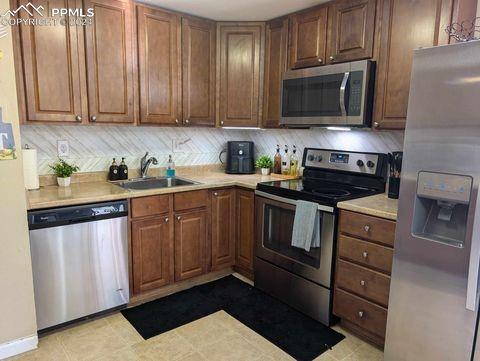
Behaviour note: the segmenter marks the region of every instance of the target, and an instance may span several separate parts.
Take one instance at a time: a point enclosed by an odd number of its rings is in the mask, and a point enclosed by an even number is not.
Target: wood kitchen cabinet
[[[215,22],[191,17],[182,17],[182,68],[183,124],[193,126],[215,126],[215,87],[216,45],[216,31]]]
[[[379,58],[377,64],[377,78],[375,94],[374,117],[374,128],[381,129],[401,129],[405,127],[409,94],[411,72],[414,49],[449,43],[449,39],[444,30],[446,25],[456,21],[474,18],[473,7],[470,0],[383,0],[382,23]]]
[[[217,30],[218,66],[217,70],[218,94],[219,102],[218,106],[219,122],[221,126],[258,127],[261,115],[263,79],[263,54],[264,32],[264,23],[253,23],[243,22],[241,23],[218,23]]]
[[[237,225],[237,233],[236,266],[238,271],[248,277],[253,278],[254,265],[255,229],[255,197],[253,191],[242,189],[237,189],[236,201]]]
[[[90,26],[85,26],[85,36],[87,75],[88,95],[90,122],[106,123],[134,123],[135,119],[134,101],[135,103],[134,78],[137,74],[134,64],[135,55],[133,43],[133,2],[126,0],[84,0],[84,8],[93,8],[95,15],[93,19],[94,24]]]
[[[210,192],[211,196],[211,234],[212,270],[216,270],[222,268],[231,266],[235,264],[236,227],[235,192],[235,188],[214,190]]]
[[[180,48],[180,16],[174,13],[155,8],[138,5],[136,9],[138,38],[138,60],[140,84],[140,124],[175,125],[180,124],[181,118],[181,94],[179,90],[179,79],[181,79],[181,71],[179,58]]]
[[[315,66],[326,64],[325,63],[327,36],[328,6],[322,6],[307,10],[290,16],[290,49],[289,67],[292,69]]]
[[[266,23],[265,50],[265,61],[264,84],[263,124],[263,127],[270,128],[275,128],[280,126],[281,108],[280,100],[281,102],[282,79],[283,73],[287,68],[288,36],[288,17],[275,19]]]
[[[371,58],[373,55],[375,24],[376,0],[340,0],[333,3],[329,10],[328,60],[328,63],[343,62]]]
[[[207,210],[194,210],[177,213],[175,215],[175,247],[175,282],[202,275],[206,272],[207,257],[206,244]]]
[[[63,26],[58,24],[54,26],[19,26],[23,56],[23,64],[16,67],[24,70],[17,76],[25,81],[20,84],[24,87],[25,94],[19,94],[20,101],[25,102],[24,117],[27,122],[82,122],[88,118],[88,112],[87,93],[85,77],[85,58],[83,40],[83,26]],[[43,0],[35,2],[37,6],[42,5],[46,10],[50,7],[63,8],[82,7],[81,1],[69,0]],[[18,13],[25,21],[30,16],[24,11]],[[18,3],[24,5],[28,2],[24,0]],[[63,19],[70,20],[69,16]],[[35,12],[35,17],[39,16]]]

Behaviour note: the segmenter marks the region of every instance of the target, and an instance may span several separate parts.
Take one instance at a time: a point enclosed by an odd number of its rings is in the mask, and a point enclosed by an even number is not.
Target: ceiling
[[[141,0],[142,2],[172,10],[183,12],[219,21],[221,20],[228,21],[264,21],[302,9],[310,7],[318,4],[327,2],[329,0]]]

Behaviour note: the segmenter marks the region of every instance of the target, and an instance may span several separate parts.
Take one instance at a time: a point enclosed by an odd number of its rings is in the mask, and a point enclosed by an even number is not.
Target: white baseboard
[[[0,360],[26,352],[37,348],[38,342],[38,335],[33,335],[31,336],[11,341],[0,345]]]

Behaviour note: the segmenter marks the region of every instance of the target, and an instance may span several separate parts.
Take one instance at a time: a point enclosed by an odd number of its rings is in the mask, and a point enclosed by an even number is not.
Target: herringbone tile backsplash
[[[367,130],[333,131],[319,128],[296,130],[287,129],[277,130],[229,130],[213,128],[183,128],[116,126],[71,126],[49,125],[23,125],[21,129],[22,143],[38,150],[39,174],[50,174],[48,165],[57,158],[57,140],[69,140],[70,154],[68,159],[80,166],[82,172],[106,171],[113,157],[120,158],[125,156],[128,166],[134,169],[139,167],[139,161],[146,151],[159,160],[159,166],[165,166],[169,154],[172,154],[177,165],[203,165],[219,163],[218,155],[228,140],[250,140],[254,142],[257,155],[267,154],[274,155],[276,144],[280,144],[282,148],[285,144],[297,146],[301,155],[304,147],[313,147],[357,151],[382,152],[397,151],[403,148],[403,131],[375,132]],[[186,142],[180,148],[172,149],[174,143]]]

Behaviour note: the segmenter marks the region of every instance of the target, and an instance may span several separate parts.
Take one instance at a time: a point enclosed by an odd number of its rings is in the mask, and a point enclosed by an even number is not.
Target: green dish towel
[[[320,234],[321,232],[320,227],[321,219],[320,212],[318,212],[318,204],[311,202],[301,200],[297,200],[292,237],[292,246],[303,249],[308,252],[309,252],[311,248],[316,248],[320,247]]]

